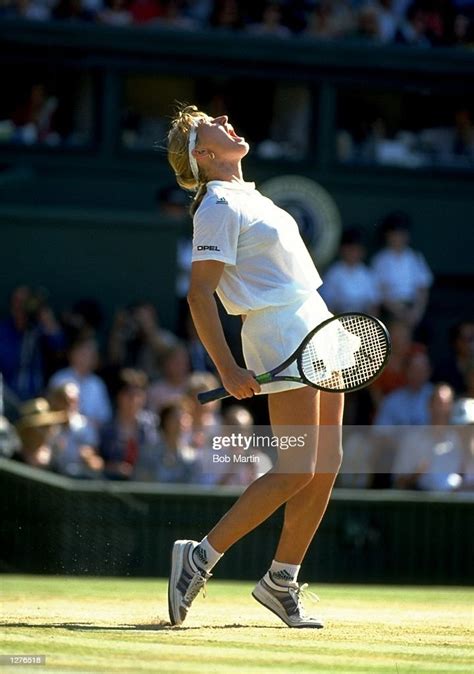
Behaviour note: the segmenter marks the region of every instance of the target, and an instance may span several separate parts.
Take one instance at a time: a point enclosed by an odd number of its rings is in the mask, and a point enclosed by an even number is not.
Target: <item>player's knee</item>
[[[311,482],[315,474],[311,471],[301,473],[296,473],[281,475],[281,479],[280,488],[282,493],[285,498],[290,498],[306,486],[311,483]]]
[[[296,494],[307,485],[310,484],[315,474],[311,472],[297,473],[276,472],[276,479],[274,483],[274,488],[277,489],[281,498],[286,501]]]
[[[339,444],[335,449],[334,453],[334,457],[335,471],[337,474],[339,472],[342,465],[343,459],[343,449],[342,444]]]
[[[316,472],[321,473],[338,474],[342,464],[343,456],[342,445],[337,445],[330,450],[320,454],[318,457]]]

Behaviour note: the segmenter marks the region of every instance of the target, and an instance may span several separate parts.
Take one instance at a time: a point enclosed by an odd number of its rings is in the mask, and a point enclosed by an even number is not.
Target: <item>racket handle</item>
[[[203,404],[228,397],[230,397],[230,395],[225,388],[222,387],[208,391],[203,392],[198,394],[198,399],[201,404]]]

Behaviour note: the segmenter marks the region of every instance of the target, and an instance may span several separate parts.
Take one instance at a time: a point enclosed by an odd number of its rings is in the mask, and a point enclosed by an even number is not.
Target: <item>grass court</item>
[[[1,655],[46,655],[46,665],[0,666],[1,674],[19,674],[73,672],[88,674],[112,673],[192,673],[245,674],[331,672],[357,674],[413,674],[419,672],[434,674],[468,673],[474,671],[473,624],[474,590],[470,588],[440,588],[322,585],[311,587],[320,597],[320,603],[304,602],[308,609],[323,617],[327,627],[322,630],[291,630],[249,596],[253,584],[210,580],[206,598],[199,596],[186,622],[181,628],[171,628],[168,622],[165,580],[116,579],[59,577],[3,576],[1,580]]]

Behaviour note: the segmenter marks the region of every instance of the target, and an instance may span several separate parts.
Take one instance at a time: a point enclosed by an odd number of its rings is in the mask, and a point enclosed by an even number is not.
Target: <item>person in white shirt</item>
[[[404,320],[413,327],[419,324],[425,312],[428,300],[429,289],[433,280],[432,274],[422,254],[409,247],[411,220],[408,215],[400,211],[391,213],[383,220],[381,227],[385,240],[385,247],[374,256],[372,263],[372,268],[375,275],[383,306],[390,317]]]
[[[324,514],[341,461],[340,432],[343,409],[343,395],[338,393],[318,393],[314,388],[291,382],[273,383],[261,389],[254,375],[277,366],[295,350],[309,331],[331,315],[317,291],[321,280],[292,217],[243,179],[241,161],[249,151],[249,144],[236,133],[226,116],[213,118],[190,105],[177,112],[169,134],[168,158],[180,187],[197,192],[191,210],[194,217],[193,259],[188,300],[199,337],[213,361],[226,390],[238,400],[268,391],[269,412],[274,436],[281,437],[285,427],[305,427],[309,439],[303,452],[280,451],[277,466],[251,484],[232,507],[201,542],[182,540],[174,543],[169,588],[170,621],[180,625],[185,619],[192,602],[206,582],[214,565],[233,544],[264,521],[280,506],[285,504],[285,519],[275,557],[269,570],[252,591],[254,598],[275,613],[290,627],[322,627],[321,620],[303,613],[297,576],[303,558]],[[242,345],[247,368],[239,368],[225,339],[214,295],[215,290],[228,313],[243,316]],[[295,463],[300,457],[307,461],[304,469],[295,470]],[[339,429],[336,434],[322,432],[326,429]],[[319,441],[315,439],[315,428],[319,425]],[[325,464],[324,472],[320,471],[320,461]]]
[[[340,258],[329,267],[323,279],[324,282],[320,293],[333,313],[339,313],[351,311],[358,312],[364,312],[374,315],[378,313],[379,298],[376,281],[372,271],[364,264],[365,250],[362,240],[360,230],[356,228],[350,228],[343,232],[340,245]]]
[[[112,408],[108,392],[104,381],[93,372],[97,365],[98,357],[97,345],[93,339],[86,338],[73,343],[70,348],[68,355],[70,366],[56,372],[51,378],[48,385],[51,389],[69,382],[75,383],[79,389],[79,411],[98,427],[110,420],[112,416]]]

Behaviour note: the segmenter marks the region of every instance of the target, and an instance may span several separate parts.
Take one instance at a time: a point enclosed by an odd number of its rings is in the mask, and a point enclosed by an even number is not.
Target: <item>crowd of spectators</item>
[[[319,40],[346,40],[352,38],[372,43],[429,46],[473,45],[474,41],[474,4],[470,0],[223,0],[4,0],[0,6],[0,17],[17,17],[33,21],[94,22],[120,27],[134,25],[139,26],[181,29],[191,31],[206,29],[244,33],[260,38],[270,36],[284,40],[296,36]]]
[[[212,365],[200,343],[184,304],[185,277],[189,262],[184,241],[180,244],[181,266],[177,297],[180,303],[179,324],[174,332],[161,326],[157,307],[145,300],[117,310],[109,328],[104,330],[101,308],[95,300],[83,299],[62,313],[54,313],[46,291],[19,285],[11,294],[9,314],[0,321],[0,381],[3,385],[0,408],[0,455],[73,478],[201,484],[206,486],[247,484],[272,466],[272,455],[256,447],[257,461],[212,464],[213,437],[237,433],[250,436],[269,423],[255,400],[200,405],[196,394],[220,385]],[[429,294],[433,276],[422,254],[410,245],[410,217],[402,212],[391,212],[381,222],[382,243],[368,264],[362,229],[355,227],[343,231],[339,258],[325,271],[322,292],[332,312],[365,311],[382,317],[388,324],[394,346],[391,360],[379,379],[367,390],[347,396],[345,459],[338,486],[454,490],[474,487],[474,320],[468,315],[452,326],[450,344],[446,343],[442,358],[433,359],[425,327],[429,314]]]

